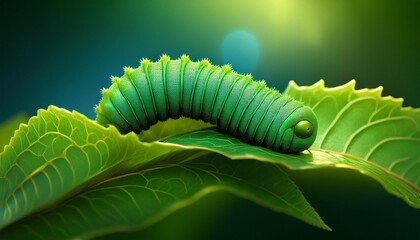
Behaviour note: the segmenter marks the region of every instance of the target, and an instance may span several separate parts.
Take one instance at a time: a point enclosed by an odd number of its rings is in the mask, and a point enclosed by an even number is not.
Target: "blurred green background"
[[[143,57],[156,61],[163,52],[175,59],[185,52],[194,60],[209,58],[212,63],[219,65],[230,63],[237,72],[252,73],[255,79],[265,79],[268,85],[283,90],[290,79],[301,85],[311,84],[323,78],[328,86],[336,86],[353,79],[357,79],[357,88],[384,86],[384,94],[405,98],[404,106],[420,107],[419,91],[420,87],[420,3],[415,1],[386,1],[374,0],[334,1],[272,0],[258,1],[232,0],[158,1],[10,1],[0,0],[0,122],[20,112],[35,115],[37,109],[46,107],[51,104],[71,110],[76,110],[91,118],[95,117],[93,106],[100,101],[100,89],[110,85],[110,75],[120,76],[124,66],[137,66]],[[317,170],[317,171],[290,173],[315,208],[335,231],[326,232],[307,225],[285,215],[273,213],[250,202],[238,199],[226,194],[215,194],[184,211],[177,213],[164,222],[146,231],[143,236],[152,238],[155,234],[165,232],[168,239],[180,236],[187,238],[231,238],[254,239],[261,236],[265,239],[293,238],[336,239],[366,239],[370,238],[393,239],[412,239],[420,236],[420,210],[408,207],[400,200],[388,195],[377,182],[348,170]],[[181,235],[179,225],[184,229],[190,224],[189,235]],[[186,224],[182,219],[190,219]]]

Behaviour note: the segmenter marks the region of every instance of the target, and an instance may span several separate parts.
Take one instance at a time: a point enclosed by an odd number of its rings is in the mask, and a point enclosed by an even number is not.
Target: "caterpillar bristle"
[[[160,58],[159,61],[162,62],[167,62],[171,60],[169,56],[167,54],[163,54]]]
[[[118,82],[119,78],[114,76],[111,76],[111,83],[113,84]]]
[[[205,58],[201,60],[200,61],[200,65],[204,65],[207,66],[212,64],[210,62],[209,59]]]
[[[130,74],[133,69],[134,68],[130,67],[125,66],[124,69],[124,74]]]
[[[151,63],[151,61],[150,60],[146,58],[142,58],[140,61],[140,66],[150,65]]]
[[[107,98],[108,96],[108,89],[103,88],[101,89],[101,93],[103,97],[103,98]]]
[[[268,89],[274,93],[279,93],[279,92],[276,88],[272,87]]]
[[[185,54],[183,54],[180,58],[181,61],[184,61],[189,62],[190,60],[189,56]]]
[[[99,114],[100,112],[100,108],[98,104],[95,104],[94,110],[96,114]]]
[[[267,86],[266,83],[266,81],[264,80],[260,80],[256,82],[261,86]]]
[[[222,71],[231,72],[232,70],[232,66],[229,64],[224,65],[222,67]]]

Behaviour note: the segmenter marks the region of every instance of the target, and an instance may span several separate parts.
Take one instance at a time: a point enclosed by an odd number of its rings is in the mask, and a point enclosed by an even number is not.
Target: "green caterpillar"
[[[131,131],[138,133],[149,128],[158,121],[164,121],[170,118],[176,119],[182,116],[198,119],[215,124],[221,130],[238,137],[249,143],[264,146],[273,150],[285,153],[296,153],[309,148],[316,138],[317,126],[317,120],[312,109],[306,106],[290,97],[282,95],[276,90],[268,88],[263,81],[253,81],[250,75],[243,75],[233,72],[228,64],[221,67],[211,65],[207,59],[197,62],[192,61],[185,55],[176,60],[171,60],[167,55],[163,55],[158,62],[151,62],[146,59],[142,60],[139,67],[135,69],[126,67],[123,76],[119,78],[113,76],[111,88],[102,90],[103,98],[95,109],[97,114],[97,121],[103,125],[111,124],[118,128],[121,133],[127,133]]]

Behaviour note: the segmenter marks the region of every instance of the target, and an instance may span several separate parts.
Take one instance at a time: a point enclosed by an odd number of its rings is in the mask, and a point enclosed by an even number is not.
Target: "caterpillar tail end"
[[[100,106],[99,105],[95,105],[94,109],[96,114],[96,121],[101,125],[105,126],[109,124],[111,123],[106,119],[102,113],[102,110]]]

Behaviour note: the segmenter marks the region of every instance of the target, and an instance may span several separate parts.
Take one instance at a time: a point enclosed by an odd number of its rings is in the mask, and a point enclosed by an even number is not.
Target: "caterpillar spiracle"
[[[163,55],[158,62],[152,62],[146,59],[141,60],[140,66],[136,69],[125,67],[123,76],[112,78],[111,88],[102,90],[102,99],[95,109],[97,114],[97,122],[105,126],[111,124],[118,128],[122,134],[132,131],[136,133],[146,130],[159,121],[164,121],[170,118],[176,119],[182,116],[202,120],[216,125],[218,129],[240,138],[249,143],[263,146],[282,153],[297,153],[310,147],[316,138],[317,128],[317,119],[312,109],[291,97],[280,94],[277,90],[268,88],[264,81],[254,81],[250,75],[242,75],[234,72],[229,65],[220,67],[210,64],[208,60],[192,61],[185,55],[175,60],[171,60],[167,55]]]

